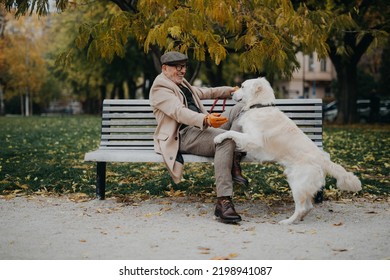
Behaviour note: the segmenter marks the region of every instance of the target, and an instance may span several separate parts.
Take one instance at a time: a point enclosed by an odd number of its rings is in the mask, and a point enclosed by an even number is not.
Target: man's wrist
[[[203,120],[203,128],[208,128],[210,126],[208,118],[208,115],[206,115]]]

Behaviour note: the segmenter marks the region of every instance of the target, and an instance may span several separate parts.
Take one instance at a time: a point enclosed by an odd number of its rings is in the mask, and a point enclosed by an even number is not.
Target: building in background
[[[319,60],[317,54],[313,53],[309,55],[303,55],[300,51],[296,56],[301,66],[298,71],[294,72],[290,80],[280,80],[275,83],[274,87],[280,98],[320,98],[326,100],[330,100],[335,97],[332,91],[332,84],[337,78],[335,69],[330,59],[328,58]]]

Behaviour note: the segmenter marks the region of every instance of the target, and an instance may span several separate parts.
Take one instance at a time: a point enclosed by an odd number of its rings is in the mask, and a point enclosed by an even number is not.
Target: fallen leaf
[[[348,249],[345,249],[341,248],[339,249],[332,249],[333,251],[342,252],[348,251]]]
[[[210,260],[228,260],[230,259],[226,257],[222,257],[216,256],[218,257],[214,257]]]
[[[170,205],[173,203],[170,201],[164,201],[166,200],[157,202],[157,204],[161,204],[165,205],[166,204]]]
[[[228,258],[235,258],[239,255],[236,253],[232,253],[228,255]]]
[[[148,213],[144,215],[144,216],[149,218],[153,216],[161,216],[162,214],[162,212],[156,212],[154,213]]]
[[[30,187],[26,184],[24,184],[19,187],[25,190],[29,188]]]
[[[210,248],[204,247],[198,247],[199,250],[203,250],[208,251],[210,250]]]

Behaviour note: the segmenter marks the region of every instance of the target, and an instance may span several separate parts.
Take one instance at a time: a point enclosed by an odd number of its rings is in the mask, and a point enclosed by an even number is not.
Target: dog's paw
[[[287,225],[292,224],[286,220],[281,220],[283,221],[279,221],[278,224],[281,225]]]
[[[223,133],[218,135],[214,138],[214,142],[215,144],[219,144],[221,143],[226,139],[228,138],[224,135],[226,133]]]
[[[284,219],[286,220],[282,220],[278,222],[278,224],[283,225],[290,225],[294,223],[294,220],[288,219]]]

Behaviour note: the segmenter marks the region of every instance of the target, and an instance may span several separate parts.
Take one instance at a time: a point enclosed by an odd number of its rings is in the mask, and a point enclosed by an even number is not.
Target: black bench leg
[[[104,200],[105,198],[105,193],[106,175],[106,162],[97,162],[97,175],[96,194],[98,199],[100,200]]]
[[[317,203],[322,203],[324,198],[324,194],[323,190],[324,188],[323,186],[314,196],[314,202]]]

